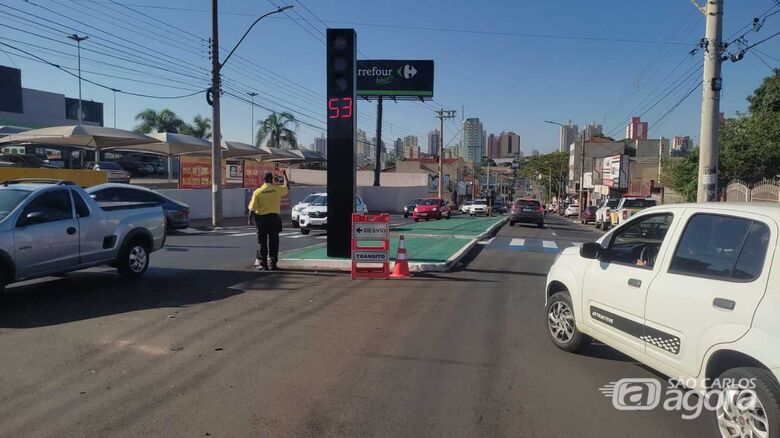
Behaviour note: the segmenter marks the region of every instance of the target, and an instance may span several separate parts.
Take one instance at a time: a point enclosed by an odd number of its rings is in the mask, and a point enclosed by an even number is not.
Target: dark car
[[[504,214],[508,212],[508,207],[506,203],[502,200],[495,200],[493,206],[493,211],[496,213],[500,214]]]
[[[151,164],[145,155],[132,153],[130,154],[126,154],[115,160],[122,168],[129,172],[134,176],[144,176],[153,174],[155,171],[155,166]]]
[[[88,188],[87,191],[91,197],[100,202],[133,202],[156,203],[160,205],[165,213],[166,226],[169,230],[189,228],[190,223],[190,209],[188,205],[171,199],[161,194],[149,189],[142,187],[123,184],[117,184],[109,183],[95,186]]]
[[[515,223],[528,223],[535,224],[540,228],[544,228],[544,208],[538,200],[528,199],[518,199],[514,201],[510,214],[509,226],[514,226]]]
[[[596,211],[598,210],[598,206],[591,205],[584,207],[586,208],[582,211],[582,215],[581,224],[587,224],[591,222],[595,223],[596,219]]]
[[[130,183],[130,173],[123,169],[118,163],[109,161],[102,161],[98,162],[88,162],[82,167],[85,169],[103,171],[105,171],[107,175],[107,181],[114,183]]]
[[[16,154],[13,153],[9,154],[4,154],[0,155],[0,162],[3,167],[12,167],[35,168],[50,168],[57,169],[59,167],[48,164],[38,157],[30,154]]]
[[[415,208],[423,199],[412,199],[403,209],[403,214],[404,218],[408,218],[412,215]]]

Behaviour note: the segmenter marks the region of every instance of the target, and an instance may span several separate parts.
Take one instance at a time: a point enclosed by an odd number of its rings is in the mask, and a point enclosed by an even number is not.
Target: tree
[[[551,192],[560,199],[566,194],[566,183],[568,178],[569,166],[569,154],[566,152],[554,152],[546,154],[525,157],[520,168],[520,175],[527,178],[537,178],[542,175],[541,183],[547,191],[550,186],[552,182]]]
[[[164,109],[158,112],[150,108],[147,108],[135,116],[135,120],[140,121],[139,125],[134,128],[135,132],[145,134],[157,132],[162,132],[179,133],[182,128],[186,125],[184,121],[177,116],[174,112],[169,109]]]
[[[211,128],[211,120],[207,117],[197,115],[193,118],[193,122],[191,125],[185,123],[183,127],[180,129],[180,133],[197,137],[207,139],[212,137]]]
[[[294,115],[288,112],[279,113],[273,112],[264,120],[258,123],[259,127],[256,137],[255,145],[259,147],[265,142],[266,146],[273,147],[280,147],[287,146],[291,149],[298,149],[297,136],[295,132],[299,125]],[[289,125],[293,125],[295,130],[288,128]]]
[[[662,162],[661,181],[664,185],[673,189],[688,202],[695,202],[697,197],[697,180],[699,156],[699,151],[696,149],[684,157],[676,157],[664,159]]]

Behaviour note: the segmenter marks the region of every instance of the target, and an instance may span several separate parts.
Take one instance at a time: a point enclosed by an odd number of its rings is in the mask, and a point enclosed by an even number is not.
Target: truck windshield
[[[2,220],[9,214],[25,199],[30,195],[30,191],[16,190],[0,190],[0,220]]]
[[[653,200],[643,199],[625,199],[623,207],[626,208],[647,208],[655,206],[657,203]]]

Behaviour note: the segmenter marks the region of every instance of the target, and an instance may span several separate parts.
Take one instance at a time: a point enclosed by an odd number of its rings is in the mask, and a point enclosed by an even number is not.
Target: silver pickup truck
[[[0,183],[0,292],[7,285],[19,281],[101,265],[113,265],[124,278],[136,278],[142,276],[148,268],[151,252],[161,249],[166,238],[164,213],[159,206],[139,203],[98,203],[79,187],[67,181],[52,182],[19,180]]]

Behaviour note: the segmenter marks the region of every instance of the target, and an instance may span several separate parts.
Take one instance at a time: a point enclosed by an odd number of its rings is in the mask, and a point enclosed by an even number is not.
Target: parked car
[[[190,207],[186,204],[169,198],[155,191],[139,186],[134,186],[123,184],[108,183],[91,187],[86,190],[92,198],[99,202],[125,202],[148,203],[160,205],[164,212],[167,230],[187,229],[190,225]]]
[[[647,208],[655,206],[656,204],[655,200],[641,197],[625,197],[620,199],[618,205],[610,211],[610,226],[615,226],[625,221],[633,215]]]
[[[301,211],[299,215],[299,225],[301,234],[308,235],[312,229],[327,229],[327,194],[322,194],[314,199],[309,206]],[[368,210],[367,206],[363,201],[360,196],[356,196],[356,203],[355,212],[361,214],[367,214]]]
[[[578,204],[569,204],[564,211],[563,214],[564,217],[578,216],[579,214],[580,208]]]
[[[107,181],[110,183],[123,183],[130,184],[130,173],[123,169],[118,163],[109,161],[101,161],[99,162],[88,162],[82,167],[85,169],[101,171],[105,171],[107,175]]]
[[[589,205],[584,208],[582,212],[581,223],[586,224],[593,222],[595,222],[596,212],[598,207],[593,205]]]
[[[479,199],[474,201],[469,208],[469,212],[470,216],[473,216],[481,214],[488,215],[489,211],[488,203],[486,199]]]
[[[451,211],[447,202],[440,198],[431,198],[427,199],[422,199],[416,206],[413,211],[413,216],[415,223],[421,219],[427,220],[431,219],[435,219],[439,220],[443,218],[450,219],[451,215]]]
[[[3,153],[5,154],[0,154],[0,166],[5,167],[41,168],[59,169],[59,167],[51,165],[35,155],[29,154]]]
[[[322,192],[320,193],[312,193],[306,196],[302,201],[298,203],[292,208],[291,213],[291,217],[292,225],[295,229],[299,227],[299,220],[300,212],[309,206],[311,202],[319,196],[327,195],[327,193]]]
[[[134,176],[146,176],[155,173],[155,166],[149,163],[142,154],[133,153],[129,154],[126,154],[117,159],[116,161],[121,167],[129,172]]]
[[[709,203],[705,204],[682,204],[650,208],[633,216],[596,242],[563,250],[553,264],[547,278],[545,294],[548,334],[553,344],[566,351],[580,350],[594,338],[700,393],[723,388],[714,419],[722,436],[769,436],[780,428],[780,349],[780,319],[776,316],[780,303],[780,205]]]
[[[508,212],[508,208],[506,203],[502,200],[496,200],[493,205],[493,211],[499,214],[504,214]]]
[[[98,203],[81,188],[70,182],[33,183],[9,181],[0,186],[0,290],[14,282],[106,264],[115,266],[123,277],[134,278],[142,276],[148,268],[151,253],[162,248],[166,237],[164,214],[158,205],[131,203]]]
[[[518,199],[514,201],[510,214],[509,225],[513,226],[517,223],[530,223],[535,224],[540,228],[544,228],[544,208],[537,200],[529,199]]]
[[[595,226],[605,231],[609,229],[611,222],[611,210],[615,208],[618,204],[621,198],[608,198],[603,200],[596,212]]]
[[[404,206],[403,211],[403,217],[406,218],[410,217],[412,215],[415,208],[423,199],[422,198],[418,198],[412,200]]]
[[[465,201],[460,207],[460,211],[465,214],[470,214],[470,209],[471,207],[474,203],[474,201]]]
[[[569,205],[570,204],[566,202],[562,202],[557,205],[557,209],[556,213],[561,216],[563,216],[566,209]]]

